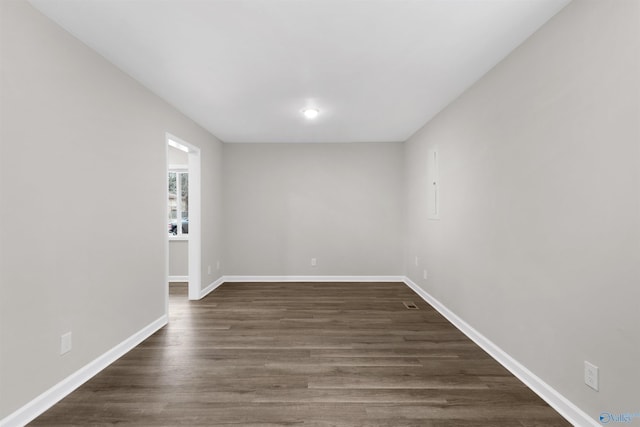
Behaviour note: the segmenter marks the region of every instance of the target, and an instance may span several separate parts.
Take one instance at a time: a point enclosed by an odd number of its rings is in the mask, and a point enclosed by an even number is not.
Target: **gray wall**
[[[224,202],[226,265],[225,274],[238,275],[400,275],[403,271],[401,257],[402,179],[402,143],[374,143],[367,144],[225,144],[223,172],[225,184]],[[314,256],[319,264],[312,268],[309,261]]]
[[[208,134],[206,135],[215,142],[207,144],[192,143],[200,147],[201,157],[201,208],[202,212],[201,249],[201,289],[204,289],[224,274],[223,258],[224,254],[223,237],[223,205],[222,201],[223,195],[222,165],[223,155],[223,144]],[[210,265],[212,273],[207,273]],[[187,141],[191,142],[189,139],[183,138]]]
[[[169,240],[169,274],[170,278],[173,276],[189,276],[188,263],[188,240]]]
[[[407,241],[406,264],[409,277],[545,381],[597,419],[600,411],[638,411],[640,344],[640,207],[640,91],[639,86],[640,14],[638,1],[580,1],[576,0],[406,143],[407,191]],[[427,220],[427,150],[438,145],[440,161],[440,220]],[[600,367],[600,392],[591,391],[583,382],[584,359]],[[429,279],[422,279],[423,269],[428,267]],[[420,266],[413,264],[417,254]]]
[[[203,285],[207,286],[206,263],[220,258],[220,173],[221,143],[22,1],[1,1],[1,52],[0,207],[0,243],[0,418],[4,417],[165,314],[166,289],[166,131],[201,148],[203,169]],[[73,332],[73,350],[60,357],[60,334]]]
[[[173,147],[169,146],[168,149],[168,163],[171,165],[188,165],[188,154],[183,151],[177,149]]]

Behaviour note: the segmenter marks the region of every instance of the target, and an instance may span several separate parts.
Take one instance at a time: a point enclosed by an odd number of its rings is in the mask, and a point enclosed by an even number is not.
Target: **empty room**
[[[323,426],[532,427],[640,425],[640,0],[0,0],[0,426]]]

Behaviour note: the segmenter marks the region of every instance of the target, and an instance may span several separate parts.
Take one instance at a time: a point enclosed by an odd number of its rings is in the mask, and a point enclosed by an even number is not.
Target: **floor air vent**
[[[418,309],[418,307],[415,303],[411,302],[403,302],[403,304],[407,309],[411,309],[416,310]]]

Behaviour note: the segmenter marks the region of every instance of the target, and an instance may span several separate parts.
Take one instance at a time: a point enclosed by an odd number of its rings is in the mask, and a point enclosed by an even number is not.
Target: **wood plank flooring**
[[[475,427],[486,426],[541,427],[570,426],[563,418],[417,296],[410,288],[400,283],[236,283],[223,285],[201,301],[187,302],[186,287],[171,286],[169,324],[31,423],[35,426],[296,426],[380,426]],[[418,310],[409,310],[402,304],[409,301],[416,303]]]

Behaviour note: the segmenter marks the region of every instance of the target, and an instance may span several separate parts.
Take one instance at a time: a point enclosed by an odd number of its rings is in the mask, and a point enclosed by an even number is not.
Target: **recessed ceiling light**
[[[313,119],[317,117],[319,113],[319,110],[317,109],[304,109],[302,112],[307,119]]]

